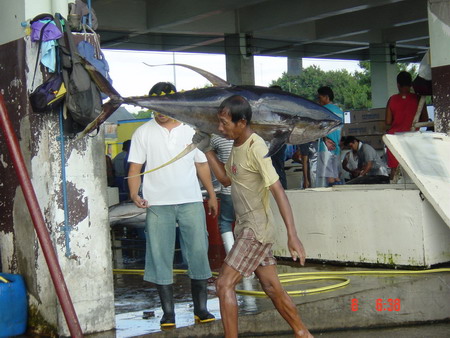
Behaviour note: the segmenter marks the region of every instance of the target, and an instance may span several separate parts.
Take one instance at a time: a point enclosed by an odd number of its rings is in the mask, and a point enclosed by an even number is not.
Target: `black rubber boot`
[[[162,328],[170,328],[175,327],[175,315],[173,295],[173,284],[165,285],[160,285],[156,284],[157,289],[159,294],[162,309],[164,313],[161,319],[160,324]]]
[[[215,317],[207,310],[207,280],[199,280],[191,279],[191,289],[193,301],[194,309],[194,315],[196,323],[204,323],[214,321]]]

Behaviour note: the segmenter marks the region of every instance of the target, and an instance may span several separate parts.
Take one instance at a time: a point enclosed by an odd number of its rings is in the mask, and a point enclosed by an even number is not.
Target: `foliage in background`
[[[136,119],[140,119],[153,118],[153,112],[150,110],[141,110],[136,113],[133,113]]]
[[[358,63],[362,71],[356,71],[352,74],[346,70],[328,71],[323,71],[318,67],[313,65],[303,69],[301,74],[296,76],[289,75],[285,73],[278,79],[272,82],[271,85],[277,85],[281,86],[283,90],[288,91],[314,101],[317,101],[317,89],[322,86],[327,86],[331,87],[335,95],[334,103],[341,107],[344,111],[370,108],[372,105],[370,67],[370,61]],[[414,79],[417,74],[417,65],[404,64],[397,64],[398,72],[402,70],[406,70],[410,72]]]

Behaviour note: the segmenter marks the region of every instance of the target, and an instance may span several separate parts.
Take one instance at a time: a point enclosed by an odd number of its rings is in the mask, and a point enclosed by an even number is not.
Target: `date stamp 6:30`
[[[374,303],[369,305],[376,307],[375,308],[375,310],[379,312],[387,311],[392,312],[397,312],[401,311],[401,300],[398,298],[392,299],[394,298],[389,298],[385,299],[381,298],[378,298]],[[352,298],[351,301],[350,307],[352,312],[358,311],[362,305],[357,298]]]

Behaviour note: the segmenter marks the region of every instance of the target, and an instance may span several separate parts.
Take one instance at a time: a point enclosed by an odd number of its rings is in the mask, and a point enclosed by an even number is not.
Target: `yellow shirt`
[[[254,133],[246,140],[246,142],[238,147],[233,146],[230,156],[225,166],[226,171],[232,182],[231,187],[231,194],[236,215],[235,234],[237,235],[245,228],[251,228],[254,232],[258,241],[265,243],[273,243],[273,215],[269,203],[269,187],[276,182],[279,178],[274,168],[270,157],[263,158],[268,152],[268,148],[261,137]]]

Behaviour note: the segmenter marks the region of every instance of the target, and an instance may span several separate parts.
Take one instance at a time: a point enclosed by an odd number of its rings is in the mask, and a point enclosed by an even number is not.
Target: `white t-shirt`
[[[143,197],[148,201],[149,205],[170,205],[196,202],[200,202],[203,200],[195,166],[195,162],[207,162],[205,155],[197,149],[187,155],[163,168],[151,173],[145,174],[143,182]],[[155,168],[171,160],[189,145],[195,132],[191,127],[183,124],[175,128],[170,131],[160,125],[153,119],[138,128],[133,135],[129,154],[128,161],[140,164],[146,162],[145,171]]]

